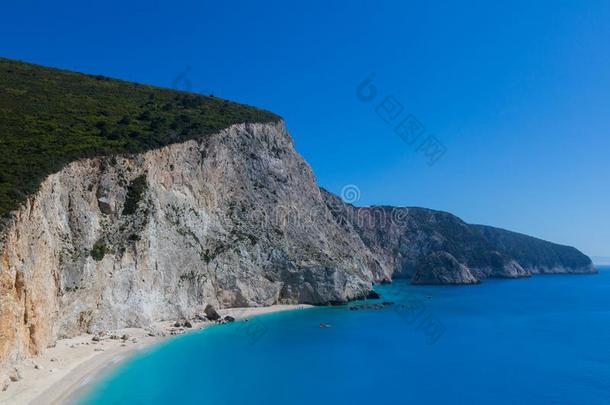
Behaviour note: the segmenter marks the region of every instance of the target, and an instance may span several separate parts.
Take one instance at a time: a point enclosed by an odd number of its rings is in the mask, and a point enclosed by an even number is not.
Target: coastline
[[[0,403],[9,403],[14,405],[29,404],[34,405],[67,404],[77,399],[99,378],[140,351],[171,338],[170,331],[174,330],[176,335],[198,331],[204,328],[215,325],[214,322],[191,321],[193,327],[181,330],[173,327],[174,321],[156,322],[152,327],[166,335],[150,333],[151,328],[127,328],[113,331],[116,336],[129,335],[127,340],[106,338],[98,342],[91,341],[94,335],[84,334],[71,338],[58,340],[55,346],[47,349],[39,356],[24,360],[16,366],[21,378],[9,385],[6,391],[0,392]],[[231,316],[237,320],[242,320],[253,316],[284,311],[308,308],[310,305],[278,305],[264,307],[234,308],[218,310],[222,317]]]

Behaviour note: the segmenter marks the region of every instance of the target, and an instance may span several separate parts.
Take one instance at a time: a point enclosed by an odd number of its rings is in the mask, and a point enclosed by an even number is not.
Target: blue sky
[[[610,1],[515,1],[505,5],[486,1],[436,2],[344,2],[310,1],[297,5],[286,2],[145,1],[141,2],[108,1],[94,5],[65,1],[48,2],[25,0],[2,5],[0,56],[168,87],[175,85],[266,108],[283,116],[299,150],[310,163],[320,184],[338,194],[349,183],[360,188],[360,204],[415,205],[450,211],[469,222],[490,224],[575,246],[592,255],[610,255],[610,168],[607,157],[610,143]],[[412,114],[426,128],[422,139],[436,139],[447,151],[432,167],[426,154],[394,133],[396,122],[386,123],[375,109],[389,95],[403,106],[403,115]],[[357,97],[357,86],[373,72],[377,98],[367,103]]]

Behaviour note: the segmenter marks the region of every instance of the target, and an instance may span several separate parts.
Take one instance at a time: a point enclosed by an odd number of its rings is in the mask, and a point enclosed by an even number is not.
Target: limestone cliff
[[[389,281],[394,277],[410,278],[413,283],[440,284],[471,284],[488,277],[523,277],[535,273],[594,272],[589,259],[576,250],[497,229],[470,225],[447,213],[420,208],[380,207],[354,207],[317,186],[309,166],[296,152],[282,121],[264,124],[238,124],[204,138],[182,142],[139,154],[80,159],[44,179],[39,189],[3,224],[0,270],[0,369],[20,358],[36,354],[62,337],[108,329],[148,325],[153,321],[189,317],[202,312],[208,303],[218,307],[271,305],[277,303],[340,303],[367,295],[375,282]]]
[[[356,232],[371,251],[384,270],[395,278],[409,278],[413,284],[472,284],[489,277],[516,278],[541,273],[592,273],[596,271],[589,258],[574,248],[555,244],[531,237],[495,228],[468,224],[452,214],[423,208],[378,206],[374,207],[356,207],[345,203],[336,196],[323,190],[326,203],[338,223],[348,232]]]
[[[144,326],[155,320],[189,317],[202,312],[207,303],[222,307],[268,305],[276,303],[304,303],[321,304],[345,301],[363,296],[370,291],[372,282],[384,277],[383,271],[357,234],[346,232],[333,221],[308,165],[294,150],[291,140],[282,122],[266,124],[239,124],[199,141],[194,140],[131,156],[103,157],[77,161],[49,177],[15,214],[6,229],[0,267],[0,358],[5,364],[21,356],[36,354],[59,338],[85,332],[131,326]]]
[[[595,269],[590,258],[583,254],[574,247],[561,245],[549,242],[529,236],[489,226],[479,225],[471,225],[476,229],[492,244],[500,251],[514,258],[531,274],[592,273]]]

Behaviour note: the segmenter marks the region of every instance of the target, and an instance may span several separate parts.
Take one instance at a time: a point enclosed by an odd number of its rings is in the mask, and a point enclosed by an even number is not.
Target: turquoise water
[[[520,280],[489,280],[480,285],[464,287],[413,287],[403,281],[376,287],[385,300],[395,300],[396,304],[383,309],[350,311],[345,307],[324,307],[266,315],[243,322],[217,326],[173,339],[138,356],[120,367],[94,387],[81,404],[406,404],[481,403],[508,404],[610,404],[610,269],[602,269],[598,275],[578,276],[541,276]],[[331,327],[320,328],[321,322]]]

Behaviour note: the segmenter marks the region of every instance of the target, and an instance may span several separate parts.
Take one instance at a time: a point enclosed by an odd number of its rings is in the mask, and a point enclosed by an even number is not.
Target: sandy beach
[[[175,320],[157,323],[148,328],[129,328],[113,331],[106,336],[101,337],[98,341],[94,341],[94,335],[86,334],[71,338],[57,341],[55,347],[49,348],[40,356],[22,361],[17,367],[19,380],[10,383],[5,391],[0,392],[0,403],[16,405],[27,404],[37,405],[68,404],[72,402],[100,375],[140,351],[175,335],[196,331],[215,324],[214,322],[191,321],[192,328],[174,327]],[[218,312],[224,317],[228,315],[240,320],[258,315],[275,312],[307,308],[307,305],[276,305],[267,307],[223,309]]]

